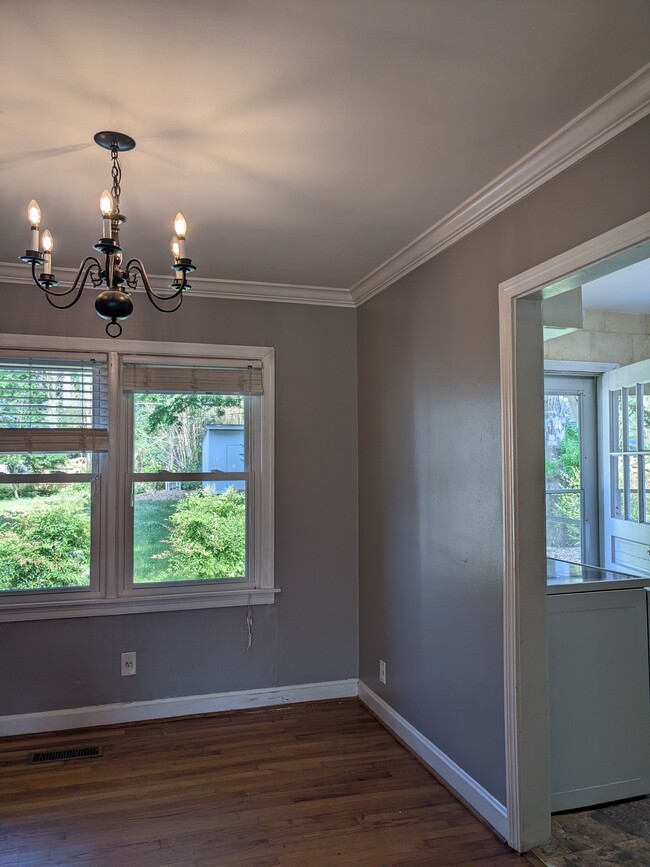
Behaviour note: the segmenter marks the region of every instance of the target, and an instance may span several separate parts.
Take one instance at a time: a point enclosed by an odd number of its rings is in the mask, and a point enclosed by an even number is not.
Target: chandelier
[[[100,209],[102,217],[102,236],[92,248],[104,256],[103,263],[96,256],[87,256],[83,260],[69,289],[55,290],[59,284],[52,270],[53,236],[46,229],[39,238],[41,211],[36,201],[32,200],[28,207],[28,218],[31,226],[30,247],[19,260],[31,265],[33,281],[45,294],[50,305],[59,309],[68,309],[78,302],[89,280],[94,288],[105,287],[95,299],[95,309],[99,316],[107,320],[106,333],[111,337],[119,337],[123,331],[120,322],[131,316],[133,305],[130,295],[141,283],[153,307],[164,313],[174,312],[181,306],[184,291],[191,288],[187,281],[187,274],[196,270],[190,258],[186,257],[185,245],[187,226],[182,213],[177,214],[174,223],[175,235],[171,238],[172,268],[176,277],[169,285],[169,292],[157,293],[152,288],[143,263],[139,258],[132,258],[124,264],[119,235],[121,224],[126,223],[126,218],[120,211],[120,201],[122,172],[119,157],[120,152],[132,150],[136,143],[130,136],[118,132],[102,131],[94,135],[94,141],[101,147],[111,151],[112,190],[104,190],[100,198]],[[41,268],[41,273],[37,275],[37,265]]]

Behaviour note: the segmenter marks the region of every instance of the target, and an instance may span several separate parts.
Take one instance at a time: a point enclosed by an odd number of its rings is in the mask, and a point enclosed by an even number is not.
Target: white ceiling
[[[650,313],[650,259],[646,259],[584,284],[582,290],[583,309],[601,309],[626,313]]]
[[[0,48],[3,66],[1,104],[2,111],[0,261],[15,262],[27,245],[26,203],[34,196],[43,208],[43,223],[56,237],[55,263],[75,267],[100,235],[98,196],[110,184],[109,155],[91,143],[96,130],[117,129],[135,137],[137,149],[124,155],[122,207],[129,220],[121,237],[128,256],[139,255],[152,273],[168,273],[172,217],[181,209],[189,222],[188,249],[202,277],[340,287],[352,285],[648,61],[650,5],[646,0],[325,0],[33,0],[0,3]]]

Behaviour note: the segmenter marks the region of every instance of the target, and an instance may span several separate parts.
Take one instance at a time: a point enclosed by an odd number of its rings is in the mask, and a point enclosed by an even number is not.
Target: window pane
[[[224,471],[237,472],[245,470],[244,397],[239,395],[224,395],[136,393],[134,397],[134,472],[206,472],[217,469]]]
[[[626,451],[633,451],[637,450],[638,443],[637,426],[637,398],[636,387],[623,389],[626,409],[627,436]]]
[[[623,452],[623,400],[621,391],[619,387],[618,391],[610,391],[609,395],[611,403],[610,408],[610,422],[612,429],[611,435],[612,437],[612,452]]]
[[[579,420],[579,399],[577,395],[564,395],[546,394],[544,400],[546,490],[558,490],[580,488],[581,484]]]
[[[21,453],[0,453],[0,473],[23,474],[47,474],[55,472],[76,473],[92,473],[92,454],[79,452],[66,454],[60,453],[39,453],[23,452]]]
[[[623,417],[622,396],[621,389],[610,392],[610,413],[612,445],[612,451],[623,451]]]
[[[135,584],[157,582],[210,580],[224,578],[243,578],[246,574],[246,489],[236,490],[231,482],[225,490],[220,490],[224,483],[179,481],[170,483],[135,483],[134,488],[134,524],[133,579]]]
[[[627,520],[639,521],[639,485],[638,460],[638,456],[629,456],[626,458],[627,464],[627,476],[626,480],[629,490],[629,512],[627,516]]]
[[[107,424],[107,402],[106,365],[102,362],[66,362],[51,360],[40,361],[27,359],[0,360],[0,428],[105,428]]]
[[[623,456],[616,456],[611,458],[611,472],[613,500],[612,507],[612,517],[624,519],[626,515],[624,489],[624,460]]]
[[[34,485],[1,483],[0,488],[0,591],[41,590],[68,587],[86,587],[90,585],[90,513],[91,483],[67,484],[41,483]]]
[[[643,425],[644,439],[643,450],[650,450],[650,383],[643,384]]]
[[[582,562],[581,506],[582,493],[555,493],[547,493],[546,500],[547,556],[559,559],[577,562]]]

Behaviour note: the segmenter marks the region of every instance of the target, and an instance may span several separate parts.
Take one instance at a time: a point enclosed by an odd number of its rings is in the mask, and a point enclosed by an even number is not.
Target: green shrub
[[[243,577],[245,572],[246,528],[246,508],[244,492],[229,488],[225,493],[215,493],[211,489],[205,488],[189,495],[179,502],[174,512],[170,517],[169,537],[166,541],[170,550],[152,556],[167,561],[167,573],[170,578],[193,580],[227,577]]]
[[[87,497],[71,497],[60,502],[36,503],[25,511],[16,515],[0,526],[0,590],[23,590],[46,589],[70,586],[87,586],[89,579],[90,545],[90,526]]]

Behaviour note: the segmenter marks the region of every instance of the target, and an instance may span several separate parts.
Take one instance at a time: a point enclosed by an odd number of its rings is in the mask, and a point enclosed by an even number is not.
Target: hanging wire
[[[246,635],[246,650],[248,651],[252,648],[253,632],[253,627],[254,623],[251,602],[251,595],[249,592],[248,599],[247,615],[244,622],[241,627],[241,631]]]

